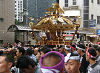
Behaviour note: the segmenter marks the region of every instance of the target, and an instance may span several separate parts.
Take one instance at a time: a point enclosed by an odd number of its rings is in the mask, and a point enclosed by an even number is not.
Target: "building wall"
[[[90,27],[90,23],[88,23],[90,19],[91,21],[91,15],[93,15],[93,19],[96,19],[96,24],[97,24],[97,16],[100,16],[100,4],[97,4],[97,1],[99,0],[80,0],[76,0],[76,4],[79,8],[81,11],[81,28],[86,27],[84,28],[89,28]],[[62,10],[65,5],[63,4],[65,4],[65,0],[60,0],[59,3],[60,7],[61,5]],[[89,13],[85,13],[85,11],[84,11],[86,8],[86,6],[85,8],[84,4],[87,5],[86,3],[88,3],[89,4],[89,8],[86,9],[88,9],[89,11]],[[71,6],[75,6],[71,3],[74,3],[72,1],[74,0],[68,0],[68,7]],[[86,19],[84,14],[90,14],[86,16],[88,18]],[[100,25],[96,25],[97,28],[99,29],[98,26],[100,26]],[[92,3],[91,1],[92,1],[94,2]],[[84,22],[87,21],[87,23]],[[87,2],[89,1],[89,3]],[[88,17],[89,15],[89,19]]]
[[[10,1],[6,0],[0,0],[0,18],[4,19],[1,21],[0,19],[0,40],[3,40],[3,43],[10,42],[14,42],[14,32],[7,32],[7,30],[9,26],[14,24],[14,0],[8,0]]]
[[[23,9],[23,0],[15,0],[15,20],[16,18],[19,22],[23,22],[23,13],[22,15]]]
[[[97,1],[93,0],[93,4],[91,1],[91,0],[90,1],[89,8],[90,6],[89,11],[89,19],[91,19],[91,14],[95,15],[94,16],[94,19],[97,19],[97,16],[100,16],[100,4],[97,4]]]
[[[81,13],[81,17],[80,15],[81,19],[80,17],[81,22],[81,26],[80,26],[82,29],[83,25],[83,0],[76,0],[76,5],[73,5],[73,0],[68,0],[68,7],[67,8],[71,6],[78,6],[79,9]],[[67,10],[64,10],[65,4],[65,0],[59,0],[59,4],[61,8],[65,11]]]
[[[100,16],[100,4],[98,4],[97,5],[97,0],[96,1],[94,0],[93,0],[93,4],[91,1],[91,0],[90,1],[90,3],[89,8],[90,6],[89,11],[89,20],[91,20],[91,15],[93,15],[93,19],[96,19],[96,28],[99,29],[100,29],[100,24],[97,24],[97,16]]]

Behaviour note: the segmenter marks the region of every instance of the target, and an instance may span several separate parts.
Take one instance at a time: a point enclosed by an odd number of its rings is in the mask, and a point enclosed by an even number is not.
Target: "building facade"
[[[66,11],[71,10],[80,10],[80,21],[81,19],[80,29],[78,30],[87,31],[80,34],[80,38],[84,38],[84,37],[86,38],[82,40],[88,40],[94,43],[97,43],[98,42],[98,38],[100,38],[100,35],[98,31],[100,30],[100,0],[59,0],[59,4],[62,9],[63,9],[66,15]]]
[[[81,28],[89,28],[98,26],[99,23],[100,25],[100,0],[59,0],[59,3],[62,9],[65,11],[72,7],[76,9],[76,8],[79,9],[80,9],[81,15],[80,14],[81,20]]]
[[[14,0],[8,0],[10,1],[6,0],[0,0],[0,44],[6,43],[9,42],[14,42],[14,32],[7,32],[7,30],[10,25],[14,25],[15,24],[14,21],[15,21],[14,18],[15,17],[14,14],[14,5],[15,7],[14,3],[15,5]]]
[[[96,24],[95,23],[97,24],[95,25],[94,26],[97,28],[95,29],[100,29],[100,0],[90,0],[89,3],[90,3],[89,6],[89,18],[90,24],[92,20],[92,23]],[[93,25],[91,26],[92,28]]]
[[[23,11],[23,0],[15,0],[15,19],[19,21],[19,22],[23,22],[23,13],[22,15]]]

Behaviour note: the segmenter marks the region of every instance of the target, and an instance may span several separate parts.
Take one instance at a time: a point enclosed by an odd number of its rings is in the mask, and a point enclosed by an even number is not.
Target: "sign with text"
[[[96,25],[96,19],[92,20],[89,20],[90,27],[95,27]]]

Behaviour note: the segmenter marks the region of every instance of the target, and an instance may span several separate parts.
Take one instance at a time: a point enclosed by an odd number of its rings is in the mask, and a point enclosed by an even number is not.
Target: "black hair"
[[[49,54],[45,56],[43,60],[44,62],[44,59],[51,58],[53,58],[57,60],[58,61],[54,64],[56,65],[60,62],[62,58],[57,54],[55,53],[49,53]],[[43,62],[42,61],[42,63],[43,63]],[[50,63],[51,63],[51,62],[50,61]]]
[[[33,54],[34,50],[31,49],[33,48],[28,48],[26,51],[26,55],[32,56],[31,55]]]
[[[71,47],[67,45],[66,47],[69,48]]]
[[[73,52],[72,54],[71,52],[71,56],[79,56],[79,54]]]
[[[76,45],[80,48],[85,49],[81,51],[84,52],[85,52],[85,50],[86,48],[84,44],[80,44]]]
[[[9,63],[10,62],[14,63],[14,57],[9,53],[3,53],[5,54],[1,54],[0,56],[4,56],[5,57],[5,61]]]
[[[63,46],[65,45],[57,45],[59,50],[59,48],[61,48],[65,47]]]
[[[92,44],[89,44],[89,47],[92,47]]]
[[[22,69],[26,68],[29,69],[29,65],[31,65],[34,69],[36,65],[37,65],[35,61],[28,56],[21,56],[17,59],[16,66],[16,67]]]
[[[75,48],[76,48],[75,44],[70,45]]]
[[[100,47],[99,47],[95,49],[98,50],[96,51],[100,52]]]
[[[0,54],[0,55],[4,53],[3,52],[1,49]]]
[[[88,46],[88,44],[85,45]]]
[[[96,50],[92,47],[91,48],[90,47],[88,51],[92,56],[96,57],[97,55]],[[91,58],[92,60],[96,60],[96,58]]]
[[[23,53],[21,54],[24,55],[25,53],[25,49],[22,47],[18,47],[19,52]]]
[[[98,47],[98,45],[93,45],[93,46],[96,50]]]
[[[50,52],[51,50],[47,48],[43,48],[39,50],[39,52],[43,52],[44,54]]]
[[[79,56],[79,54],[73,52],[72,54],[71,52],[71,56]],[[76,61],[80,62],[80,58],[79,60]]]
[[[12,56],[16,56],[16,50],[14,49],[9,52]]]
[[[14,46],[11,44],[9,44],[9,48],[12,48]]]

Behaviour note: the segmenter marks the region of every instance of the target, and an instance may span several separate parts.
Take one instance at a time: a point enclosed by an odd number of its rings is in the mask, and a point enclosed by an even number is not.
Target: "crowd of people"
[[[17,44],[8,46],[5,47],[7,48],[1,49],[0,50],[0,73],[100,73],[100,46],[96,44],[92,44],[88,43],[87,44],[79,43],[74,43],[70,45],[60,45],[56,46],[52,45],[45,45],[43,46],[39,45],[37,46],[35,45],[21,46],[21,44]]]

